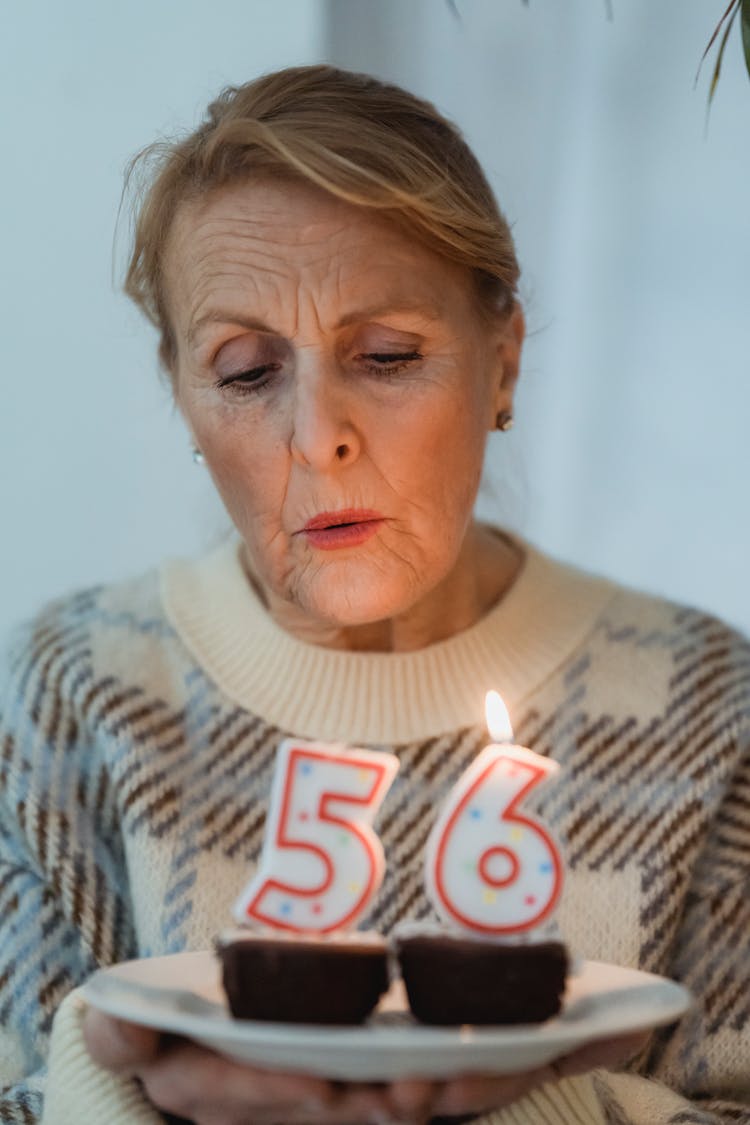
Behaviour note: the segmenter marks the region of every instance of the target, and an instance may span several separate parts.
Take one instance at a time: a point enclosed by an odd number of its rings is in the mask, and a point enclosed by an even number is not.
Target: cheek
[[[252,533],[252,519],[279,512],[281,500],[287,485],[288,459],[285,447],[264,425],[251,425],[222,412],[220,416],[210,419],[205,418],[193,430],[197,443],[203,452],[210,474],[227,510],[243,536]]]
[[[419,495],[434,496],[444,503],[454,498],[457,505],[465,506],[468,496],[472,501],[481,477],[487,433],[485,421],[478,404],[460,395],[438,403],[426,403],[417,416],[406,411],[400,414],[397,434],[392,431],[389,446],[395,461],[400,461],[399,477],[414,489],[415,500]]]

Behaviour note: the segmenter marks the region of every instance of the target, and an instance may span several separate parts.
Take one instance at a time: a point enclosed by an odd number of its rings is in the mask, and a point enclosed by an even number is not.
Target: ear
[[[515,302],[513,309],[504,319],[498,329],[496,347],[496,371],[494,407],[496,416],[501,410],[512,413],[515,390],[520,371],[520,362],[525,333],[525,319],[521,306]]]

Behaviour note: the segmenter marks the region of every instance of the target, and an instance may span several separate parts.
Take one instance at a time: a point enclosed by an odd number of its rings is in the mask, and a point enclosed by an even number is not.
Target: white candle
[[[557,841],[539,819],[518,810],[524,798],[559,769],[556,763],[512,742],[512,730],[507,712],[498,693],[490,692],[487,697],[487,723],[494,741],[481,752],[453,788],[428,839],[425,856],[425,879],[428,896],[443,922],[478,934],[502,936],[527,932],[548,920],[560,897],[565,869]]]
[[[236,902],[233,911],[236,920],[298,933],[324,933],[351,927],[372,902],[382,883],[385,867],[382,845],[371,824],[400,766],[396,755],[328,744],[289,739],[279,747],[260,864],[257,871]]]

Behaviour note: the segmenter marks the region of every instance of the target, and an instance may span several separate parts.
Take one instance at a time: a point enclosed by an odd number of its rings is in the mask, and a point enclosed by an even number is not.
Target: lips
[[[302,530],[306,532],[375,521],[382,521],[382,515],[378,512],[372,510],[344,509],[333,512],[324,512],[320,513],[307,522]]]
[[[322,549],[337,549],[359,545],[375,535],[384,522],[383,516],[378,511],[358,509],[343,509],[333,512],[321,512],[307,522],[301,530],[310,545]]]

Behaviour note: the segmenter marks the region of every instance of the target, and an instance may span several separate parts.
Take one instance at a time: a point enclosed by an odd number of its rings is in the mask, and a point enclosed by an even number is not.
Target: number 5
[[[235,904],[234,915],[239,922],[253,921],[287,931],[325,933],[351,926],[369,904],[381,885],[385,867],[382,845],[371,824],[398,770],[399,760],[391,754],[286,739],[279,749],[261,860],[258,871]]]

